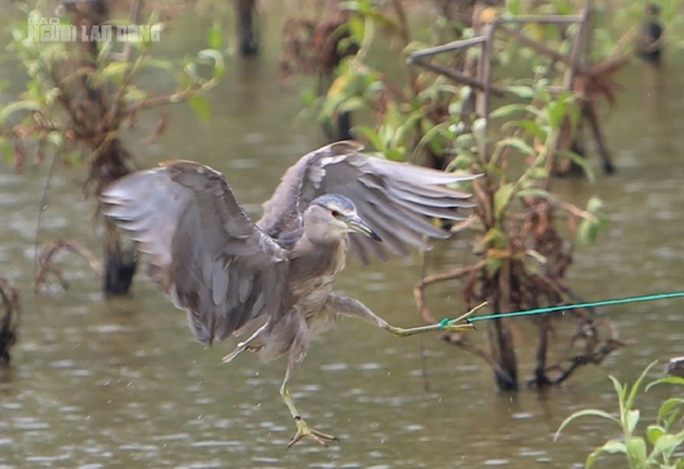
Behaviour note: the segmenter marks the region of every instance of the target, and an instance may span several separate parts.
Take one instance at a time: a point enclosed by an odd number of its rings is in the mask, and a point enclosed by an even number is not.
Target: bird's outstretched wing
[[[437,217],[449,220],[459,220],[466,217],[456,210],[473,206],[465,201],[470,195],[448,189],[444,185],[475,178],[476,176],[460,176],[422,167],[375,158],[361,153],[363,146],[356,141],[340,141],[323,147],[304,156],[286,172],[271,199],[264,203],[264,215],[256,224],[272,237],[279,239],[297,238],[296,232],[301,230],[301,214],[313,199],[326,193],[336,193],[344,195],[353,200],[360,216],[385,241],[382,245],[362,236],[351,236],[352,246],[365,263],[373,256],[386,259],[385,246],[391,253],[403,255],[407,253],[406,244],[425,248],[424,236],[432,238],[447,238],[450,233],[433,225],[427,217]]]
[[[157,285],[170,296],[176,306],[188,311],[189,325],[200,341],[210,343],[214,338],[222,340],[257,316],[272,316],[277,314],[288,266],[287,253],[253,223],[238,203],[222,175],[208,167],[192,162],[171,162],[159,168],[135,173],[110,184],[101,194],[102,212],[119,226],[129,232],[141,251],[150,254],[150,275]]]

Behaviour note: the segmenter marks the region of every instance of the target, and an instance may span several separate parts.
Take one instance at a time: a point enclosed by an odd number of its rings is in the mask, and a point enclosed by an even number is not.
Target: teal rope
[[[638,296],[600,301],[539,308],[535,309],[511,312],[478,316],[464,319],[466,323],[470,323],[487,320],[516,317],[522,317],[576,309],[587,308],[644,302],[684,297],[684,291],[682,292],[677,292]],[[440,322],[441,327],[444,321]]]

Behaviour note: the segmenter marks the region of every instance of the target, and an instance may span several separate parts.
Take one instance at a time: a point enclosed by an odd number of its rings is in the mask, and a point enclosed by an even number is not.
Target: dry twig
[[[86,260],[97,275],[102,277],[103,271],[101,263],[95,257],[89,249],[72,240],[55,240],[45,244],[38,250],[39,254],[37,256],[38,264],[38,268],[33,285],[34,293],[38,293],[43,286],[47,287],[49,284],[48,276],[51,274],[57,278],[61,287],[65,290],[69,288],[69,283],[65,278],[61,270],[54,265],[54,256],[58,253],[64,250],[77,254]]]

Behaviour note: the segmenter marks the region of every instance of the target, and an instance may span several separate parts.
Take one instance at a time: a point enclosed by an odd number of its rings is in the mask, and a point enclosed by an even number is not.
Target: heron
[[[148,275],[179,309],[186,310],[189,326],[201,343],[207,344],[233,336],[245,338],[222,360],[229,363],[244,351],[256,352],[265,363],[287,354],[288,358],[280,393],[295,422],[296,431],[287,448],[309,436],[323,445],[338,438],[311,428],[302,418],[289,393],[288,384],[294,370],[305,358],[311,338],[332,328],[340,315],[361,318],[400,338],[437,329],[432,325],[404,328],[393,326],[357,300],[332,290],[335,280],[345,267],[348,251],[355,251],[364,263],[387,258],[387,253],[407,255],[409,245],[426,249],[429,238],[444,239],[451,234],[432,223],[430,219],[463,220],[467,209],[472,208],[468,194],[447,188],[451,184],[475,178],[373,157],[362,152],[363,145],[354,141],[340,141],[322,147],[304,156],[286,171],[271,198],[263,204],[263,216],[255,224],[242,208],[222,174],[202,164],[183,160],[161,163],[158,168],[136,172],[111,183],[101,192],[101,211],[135,240],[138,250],[149,257]],[[443,330],[463,332],[472,328],[467,322],[451,321]]]

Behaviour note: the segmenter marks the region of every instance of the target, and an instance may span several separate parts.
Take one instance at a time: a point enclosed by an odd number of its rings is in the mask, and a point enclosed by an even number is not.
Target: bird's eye
[[[335,210],[331,210],[331,215],[335,218],[339,218],[341,214],[340,213],[339,211]]]

